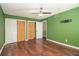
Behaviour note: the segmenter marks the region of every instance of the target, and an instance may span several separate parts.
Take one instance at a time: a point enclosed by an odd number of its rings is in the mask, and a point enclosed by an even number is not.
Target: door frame
[[[36,21],[32,21],[28,20],[27,23],[27,31],[26,29],[27,33],[26,32],[27,36],[27,40],[26,41],[30,40],[28,38],[28,29],[29,31],[28,27],[28,23],[31,22],[35,22],[36,23]],[[35,37],[36,35],[36,28],[35,29]],[[34,25],[36,26],[36,24]]]
[[[42,21],[45,22],[46,22],[46,40],[47,38],[47,20]]]
[[[23,20],[17,19],[17,21],[24,21],[25,23],[25,42],[27,37],[26,35],[27,27],[26,29],[26,24],[27,24],[26,20]]]

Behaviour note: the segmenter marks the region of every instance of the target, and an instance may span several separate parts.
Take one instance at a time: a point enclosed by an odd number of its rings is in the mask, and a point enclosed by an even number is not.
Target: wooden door
[[[35,22],[28,22],[28,40],[36,39],[35,38]]]
[[[17,23],[17,40],[18,42],[23,41],[25,41],[25,21],[22,21],[18,20]]]

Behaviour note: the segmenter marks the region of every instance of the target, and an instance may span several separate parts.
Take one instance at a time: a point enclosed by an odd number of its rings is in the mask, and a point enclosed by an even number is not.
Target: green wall
[[[47,38],[49,38],[49,39],[57,41],[63,43],[74,46],[79,47],[79,7],[72,9],[64,12],[62,13],[57,14],[46,19],[47,21]],[[72,19],[72,22],[64,23],[62,23],[59,21],[64,20],[66,19]],[[67,40],[68,40],[68,42],[64,41]]]
[[[5,42],[5,19],[1,6],[0,8],[0,49],[2,47]]]

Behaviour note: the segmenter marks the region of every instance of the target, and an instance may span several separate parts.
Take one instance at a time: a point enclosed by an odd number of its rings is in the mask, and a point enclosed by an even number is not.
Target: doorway
[[[47,21],[45,21],[47,20],[43,21],[43,39],[46,40],[47,36]]]
[[[29,21],[28,20],[27,27],[27,38],[28,40],[37,39],[46,39],[47,35],[46,36],[47,32],[46,34],[47,26],[46,27],[47,23],[46,21],[41,22]]]
[[[43,37],[43,22],[36,22],[36,39],[42,39]]]

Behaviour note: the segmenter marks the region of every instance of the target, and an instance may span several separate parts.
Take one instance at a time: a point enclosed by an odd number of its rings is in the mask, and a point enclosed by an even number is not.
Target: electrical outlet
[[[68,41],[66,38],[65,40],[66,44]]]

